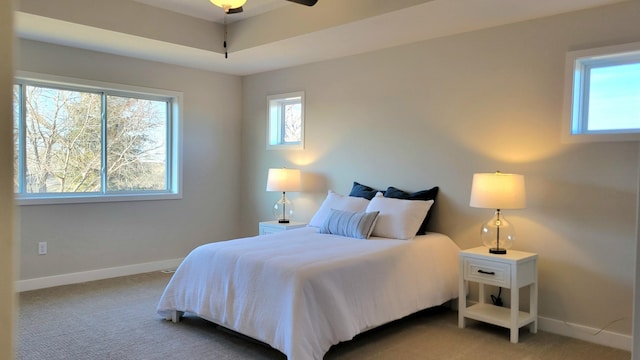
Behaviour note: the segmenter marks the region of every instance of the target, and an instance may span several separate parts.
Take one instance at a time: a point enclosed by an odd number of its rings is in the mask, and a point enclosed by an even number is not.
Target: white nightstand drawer
[[[480,282],[490,285],[500,286],[506,288],[510,288],[510,273],[511,269],[509,264],[470,258],[464,258],[464,279],[469,281]]]

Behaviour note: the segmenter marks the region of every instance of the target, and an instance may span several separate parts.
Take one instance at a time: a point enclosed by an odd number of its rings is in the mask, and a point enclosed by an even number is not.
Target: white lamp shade
[[[268,176],[266,190],[267,191],[294,192],[301,190],[301,173],[299,169],[275,168],[271,168],[268,172]]]
[[[508,174],[498,172],[494,173],[477,173],[473,175],[473,179],[470,200],[470,206],[478,208],[506,209],[520,209],[526,207],[525,185],[524,176],[517,174]]]
[[[210,2],[219,7],[224,8],[234,9],[243,6],[246,2],[248,0],[210,0]]]

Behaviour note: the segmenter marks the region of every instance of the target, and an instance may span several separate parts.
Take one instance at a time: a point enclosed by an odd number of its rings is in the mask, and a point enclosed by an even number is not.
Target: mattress
[[[176,311],[190,313],[268,344],[284,353],[291,360],[321,359],[331,346],[351,339],[357,334],[424,309],[442,304],[458,296],[458,246],[446,235],[435,233],[417,236],[410,240],[385,239],[373,237],[367,240],[318,233],[316,227],[307,227],[267,235],[210,243],[194,249],[183,261],[169,282],[158,304],[157,313],[169,319]]]

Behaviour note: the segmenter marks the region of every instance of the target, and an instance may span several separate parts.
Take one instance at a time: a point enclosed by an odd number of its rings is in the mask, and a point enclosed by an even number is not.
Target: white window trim
[[[575,128],[579,120],[575,118],[581,116],[583,81],[581,77],[584,66],[580,62],[587,59],[590,64],[596,63],[599,60],[606,61],[612,57],[628,57],[631,59],[640,59],[640,42],[619,45],[615,45],[583,50],[571,51],[567,53],[565,64],[565,82],[562,127],[562,143],[596,142],[633,141],[640,141],[640,132],[623,132],[617,133],[613,132],[601,133],[576,133]],[[578,94],[578,100],[574,99],[575,94]]]
[[[305,95],[304,91],[296,91],[298,92],[293,92],[281,94],[271,95],[267,97],[267,117],[266,140],[266,150],[300,150],[304,149],[305,135]],[[291,144],[271,144],[272,133],[271,102],[274,100],[279,100],[293,97],[300,97],[302,106],[301,113],[301,140],[299,143]]]
[[[183,128],[182,113],[183,93],[174,91],[103,82],[24,71],[16,71],[15,76],[16,80],[42,82],[54,85],[69,86],[79,89],[85,87],[88,91],[97,88],[116,92],[120,91],[149,96],[160,96],[173,98],[171,113],[171,140],[173,144],[168,155],[172,162],[170,177],[171,181],[171,189],[167,191],[148,191],[144,193],[129,193],[124,192],[113,194],[93,194],[89,193],[67,194],[31,194],[27,196],[21,196],[21,194],[15,194],[15,205],[38,205],[84,203],[118,202],[127,201],[158,200],[182,199],[182,138]]]

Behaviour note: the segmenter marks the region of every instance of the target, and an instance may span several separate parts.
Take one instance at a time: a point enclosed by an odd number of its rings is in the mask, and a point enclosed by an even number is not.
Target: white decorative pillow
[[[328,190],[328,194],[323,203],[311,219],[309,223],[310,226],[321,227],[329,215],[331,209],[334,209],[353,212],[364,212],[370,202],[367,198],[344,196],[336,193],[331,190]]]
[[[329,215],[322,226],[320,228],[320,233],[331,234],[360,239],[368,239],[370,236],[375,225],[377,217],[379,213],[377,211],[373,212],[354,212],[331,209]]]
[[[378,219],[371,235],[373,236],[406,240],[413,238],[421,225],[434,201],[407,200],[394,198],[386,198],[379,192],[370,202],[365,212],[370,212],[379,211]]]

